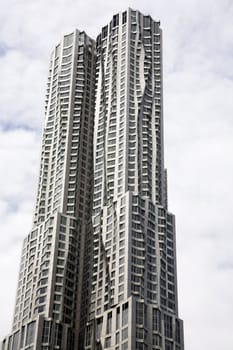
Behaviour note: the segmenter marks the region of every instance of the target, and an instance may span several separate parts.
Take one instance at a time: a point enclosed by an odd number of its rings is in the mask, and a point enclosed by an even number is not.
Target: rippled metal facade
[[[183,350],[183,337],[182,322],[178,316],[176,258],[175,231],[175,218],[167,209],[167,195],[166,172],[164,165],[163,122],[162,40],[162,33],[159,22],[154,21],[150,16],[144,16],[140,12],[129,10],[115,15],[110,23],[102,28],[101,34],[97,37],[96,90],[94,145],[94,195],[93,202],[94,258],[91,303],[86,338],[85,349],[144,349]]]
[[[129,9],[113,16],[111,22],[103,28],[96,42],[78,30],[64,37],[56,47],[51,56],[46,96],[44,128],[42,142],[40,174],[32,230],[24,241],[16,300],[12,334],[3,340],[2,350],[36,349],[93,350],[105,349],[120,350],[183,350],[183,324],[178,314],[175,217],[168,211],[167,196],[167,174],[164,165],[163,116],[162,33],[160,23],[136,11]]]

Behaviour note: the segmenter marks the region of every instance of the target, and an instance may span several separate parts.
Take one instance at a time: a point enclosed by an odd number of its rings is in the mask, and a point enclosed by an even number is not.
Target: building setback
[[[12,333],[3,340],[1,350],[37,349],[84,350],[112,349],[117,350],[184,350],[183,337],[183,324],[178,314],[176,258],[175,217],[167,209],[167,175],[164,166],[162,70],[162,32],[159,23],[137,11],[129,9],[113,16],[112,21],[104,27],[95,42],[84,33],[77,30],[63,38],[62,42],[56,47],[51,57],[46,98],[45,116],[38,190],[32,231],[24,240]]]

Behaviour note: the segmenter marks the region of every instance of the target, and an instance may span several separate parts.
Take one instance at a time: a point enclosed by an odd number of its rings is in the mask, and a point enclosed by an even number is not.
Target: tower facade
[[[32,230],[24,241],[12,334],[3,340],[2,350],[36,349],[93,350],[107,349],[116,350],[184,350],[183,337],[183,324],[178,314],[175,217],[167,208],[167,175],[164,166],[162,54],[162,32],[159,23],[137,11],[129,10],[114,15],[109,24],[103,27],[95,42],[83,32],[76,31],[64,37],[61,43],[56,46],[51,58],[46,98],[45,122],[42,145],[40,175]]]
[[[91,218],[89,214],[92,210],[93,136],[95,61],[95,41],[90,38],[83,32],[76,31],[63,37],[63,40],[57,45],[51,56],[46,94],[44,129],[42,139],[41,161],[38,188],[32,230],[24,240],[19,275],[13,324],[12,334],[3,341],[2,346],[3,350],[34,349],[73,349],[77,348],[81,311],[81,303],[84,247],[86,239],[91,232]]]
[[[101,33],[97,38],[96,89],[94,145],[94,174],[93,219],[94,255],[91,300],[89,318],[86,334],[85,349],[134,349],[138,350],[147,349],[182,350],[183,346],[182,322],[178,317],[175,233],[175,218],[167,209],[167,195],[166,172],[164,168],[162,70],[162,33],[159,22],[153,21],[151,17],[129,9],[128,11],[115,15],[110,23],[102,29]]]

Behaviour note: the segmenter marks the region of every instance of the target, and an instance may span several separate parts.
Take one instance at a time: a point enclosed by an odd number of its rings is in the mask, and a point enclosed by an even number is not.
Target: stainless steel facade
[[[162,32],[159,23],[139,12],[130,9],[115,15],[110,23],[103,28],[95,43],[83,32],[76,31],[65,37],[52,54],[46,99],[45,124],[42,145],[40,176],[32,231],[24,241],[12,334],[3,341],[2,350],[34,349],[95,350],[101,349],[124,350],[183,350],[183,324],[178,314],[175,217],[167,209],[167,177],[164,165],[162,55]]]
[[[95,80],[95,41],[91,39],[83,32],[76,31],[63,37],[62,41],[57,45],[51,56],[46,96],[44,128],[43,132],[39,181],[32,230],[24,241],[20,267],[12,334],[3,341],[2,349],[16,350],[21,349],[72,349],[77,348],[81,311],[83,263],[85,240],[91,233],[91,220],[90,213],[92,209],[93,145],[94,94]]]
[[[162,66],[162,33],[159,22],[154,22],[150,16],[143,16],[139,11],[129,10],[115,15],[110,23],[102,28],[101,34],[97,37],[96,90],[94,145],[94,184],[93,213],[94,261],[90,310],[85,342],[85,349],[143,350],[148,349],[183,350],[183,337],[182,322],[178,316],[176,259],[175,218],[167,209],[167,195],[166,172],[164,168]]]

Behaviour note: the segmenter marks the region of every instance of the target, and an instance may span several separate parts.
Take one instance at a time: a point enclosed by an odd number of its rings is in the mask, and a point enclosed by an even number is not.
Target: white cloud
[[[46,72],[44,63],[37,59],[33,58],[33,59],[28,56],[22,51],[18,51],[14,49],[6,51],[4,55],[0,57],[1,94],[0,95],[0,119],[1,125],[4,125],[8,127],[17,127],[21,125],[27,126],[29,128],[41,127],[42,114],[43,112],[42,105],[45,94],[45,79],[42,79]]]
[[[111,19],[112,14],[128,6],[151,14],[156,20],[160,19],[164,34],[164,86],[165,148],[166,164],[168,168],[169,207],[177,216],[177,232],[180,314],[184,321],[186,350],[218,349],[231,350],[233,346],[232,333],[233,248],[233,220],[232,216],[233,198],[233,160],[232,156],[233,142],[232,138],[233,84],[232,63],[233,43],[233,5],[231,0],[186,0],[130,1],[126,5],[124,0],[114,1],[91,1],[57,0],[45,1],[13,0],[1,5],[0,24],[0,74],[1,78],[0,109],[0,157],[1,161],[0,216],[0,277],[2,281],[0,300],[0,337],[8,332],[13,309],[21,241],[30,228],[35,197],[40,145],[40,129],[43,118],[43,102],[47,69],[50,51],[63,35],[77,27],[94,36],[98,33],[101,27]]]
[[[0,294],[0,308],[1,312],[0,323],[0,333],[2,337],[8,333],[13,315],[13,309],[14,305],[19,264],[19,260],[21,252],[22,241],[31,228],[33,204],[36,191],[36,184],[39,166],[38,162],[39,160],[40,136],[31,130],[16,129],[4,131],[0,129],[0,153],[1,169],[0,178],[1,182],[0,191],[0,230],[1,234],[0,239],[0,275],[2,288]]]

